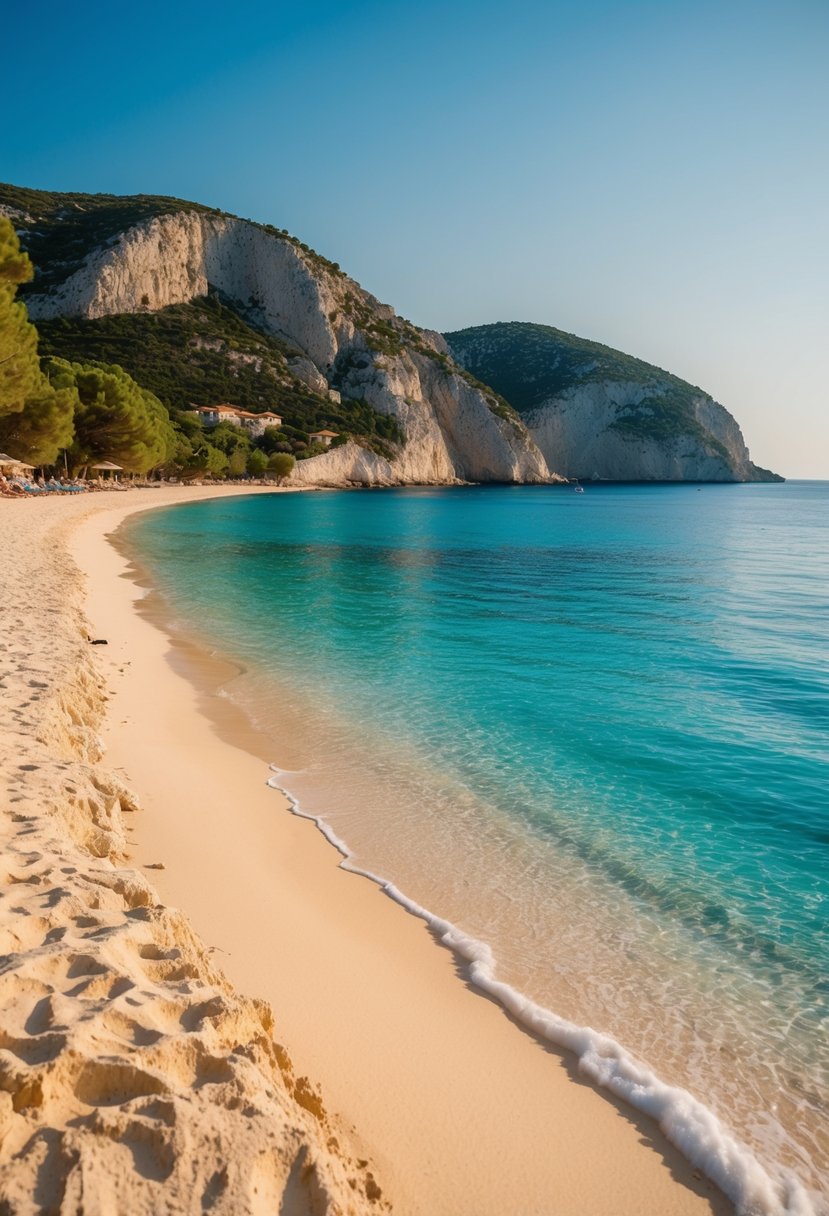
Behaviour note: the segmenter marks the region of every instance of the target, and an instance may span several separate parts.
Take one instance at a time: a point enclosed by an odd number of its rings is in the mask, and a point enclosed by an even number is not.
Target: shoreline
[[[522,1029],[492,998],[471,987],[454,953],[435,949],[437,935],[374,885],[350,875],[319,831],[312,831],[266,783],[270,773],[251,742],[251,725],[216,691],[229,674],[221,660],[174,638],[135,609],[144,592],[129,576],[126,561],[106,538],[126,515],[182,501],[180,494],[159,503],[156,492],[131,491],[130,497],[49,510],[56,530],[73,533],[70,551],[86,572],[85,610],[96,636],[108,637],[108,647],[95,652],[94,667],[107,678],[106,766],[139,790],[143,804],[129,848],[129,866],[148,868],[164,902],[181,907],[237,989],[275,1005],[277,1037],[297,1066],[322,1084],[322,1098],[360,1153],[369,1156],[393,1210],[404,1213],[449,1213],[640,1216],[733,1211],[731,1205],[664,1137],[653,1121],[591,1085],[576,1069],[575,1059]],[[34,517],[47,505],[7,510]],[[219,488],[197,497],[228,495]]]
[[[292,1014],[293,1029],[282,1033],[289,1050],[321,1080],[324,1092],[333,1102],[335,1109],[350,1123],[355,1123],[369,1144],[381,1175],[389,1185],[392,1201],[402,1202],[402,1211],[503,1212],[508,1202],[528,1203],[527,1211],[619,1212],[728,1211],[733,1209],[665,1139],[651,1120],[641,1116],[625,1104],[617,1103],[606,1091],[598,1094],[576,1069],[575,1060],[534,1034],[497,1005],[491,1011],[492,997],[473,987],[457,955],[433,949],[441,934],[426,924],[418,925],[400,905],[384,899],[382,911],[376,907],[376,896],[385,894],[380,886],[356,896],[356,883],[331,850],[330,845],[316,832],[309,840],[309,830],[300,817],[280,817],[274,804],[280,796],[272,791],[264,795],[272,801],[262,804],[262,811],[277,822],[256,825],[256,841],[272,840],[278,849],[289,843],[292,854],[301,853],[309,884],[303,881],[302,920],[318,914],[318,909],[309,907],[308,886],[323,896],[329,908],[334,900],[331,921],[342,917],[347,907],[347,919],[363,918],[357,936],[364,936],[367,918],[375,929],[378,916],[383,918],[382,958],[387,962],[390,953],[405,949],[412,965],[403,969],[410,993],[421,990],[425,979],[431,985],[449,983],[453,992],[442,995],[442,1003],[449,1006],[456,1024],[454,1037],[468,1040],[483,1033],[494,1045],[489,1049],[485,1042],[473,1050],[473,1059],[466,1059],[467,1072],[474,1073],[480,1065],[479,1051],[491,1057],[493,1051],[504,1057],[501,1069],[513,1087],[513,1117],[504,1117],[502,1096],[487,1112],[492,1120],[503,1116],[505,1125],[523,1124],[521,1150],[517,1153],[516,1170],[524,1174],[526,1192],[516,1192],[512,1179],[498,1196],[494,1178],[480,1181],[481,1170],[492,1172],[494,1153],[501,1155],[497,1173],[503,1175],[504,1147],[498,1134],[485,1133],[480,1111],[483,1095],[473,1087],[465,1107],[469,1126],[462,1139],[469,1140],[472,1127],[478,1127],[484,1144],[488,1139],[490,1147],[465,1153],[474,1159],[467,1165],[467,1178],[463,1177],[464,1164],[448,1136],[449,1126],[444,1119],[440,1136],[433,1136],[431,1146],[419,1152],[404,1152],[405,1145],[416,1133],[416,1125],[397,1136],[394,1151],[385,1155],[377,1141],[378,1135],[388,1140],[388,1116],[394,1108],[398,1122],[413,1124],[404,1114],[405,1097],[379,1103],[354,1096],[362,1076],[373,1072],[368,1059],[377,1045],[369,1035],[363,1035],[363,1045],[352,1064],[344,1066],[343,1057],[347,1054],[349,1036],[356,1037],[356,1027],[339,1036],[339,1047],[320,1052],[318,1044],[331,1038],[332,1026],[326,1026],[326,1017],[319,1018],[316,1035],[308,1036],[302,1000]],[[233,735],[236,749],[242,746],[257,763],[247,765],[250,780],[262,786],[269,775],[262,767],[263,747],[252,738],[253,727],[238,720],[241,711],[231,711],[226,700],[215,695],[216,684],[222,684],[220,665],[213,657],[206,665],[214,670],[205,671],[205,656],[178,636],[172,644],[177,656],[173,666],[181,672],[182,665],[190,669],[178,678],[197,683],[199,711],[212,717],[212,733],[224,740]],[[222,930],[221,919],[205,905],[210,901],[199,900],[196,885],[183,873],[184,865],[168,859],[183,843],[161,813],[150,823],[154,805],[150,802],[137,828],[140,840],[152,854],[162,856],[167,870],[156,879],[162,892],[187,909],[198,930],[212,942]],[[527,1163],[554,1149],[556,1137],[545,1131],[555,1113],[562,1124],[562,1105],[569,1105],[568,1090],[590,1096],[581,1129],[584,1134],[580,1147],[569,1143],[565,1151],[564,1174],[561,1161],[554,1170],[547,1164],[539,1171],[534,1185],[527,1177]],[[277,1021],[280,1013],[280,997],[268,987],[268,978],[263,980],[260,965],[253,960],[239,958],[247,922],[244,916],[234,918],[233,955],[222,963],[230,976],[243,990],[269,997],[277,1007]],[[299,948],[303,957],[310,951],[323,957],[316,963],[319,970],[311,1002],[319,1006],[325,999],[332,953],[340,953],[343,944],[354,949],[354,938],[333,948],[319,939],[327,934],[318,923]],[[650,1141],[648,1156],[662,1156],[662,1163],[681,1184],[672,1181],[666,1194],[657,1179],[647,1177],[651,1172],[644,1160],[637,1162],[638,1152],[631,1159],[630,1146],[618,1142],[628,1138],[615,1123],[619,1120],[636,1128],[636,1139]],[[429,1044],[428,1059],[422,1059],[417,1068],[427,1067],[436,1055],[441,1061],[433,1076],[434,1108],[431,1119],[438,1119],[445,1101],[440,1092],[452,1062],[446,1058],[446,1045]],[[162,646],[167,650],[166,664],[169,670],[170,632],[156,606],[148,615],[145,604],[138,613],[155,633],[155,661]],[[118,753],[132,779],[136,768],[134,745],[117,743],[118,729],[109,740],[108,755],[111,760]],[[419,1028],[416,1008],[401,1018],[400,1031],[405,1027],[409,1036],[429,1039]],[[402,1071],[421,1109],[424,1105],[423,1084],[416,1084],[410,1062]],[[614,1148],[623,1160],[614,1159],[604,1184],[594,1176],[600,1159],[612,1158]],[[401,1047],[385,1043],[384,1070],[400,1064]],[[604,1113],[608,1126],[600,1136],[606,1143],[587,1146],[596,1136],[595,1126],[601,1108],[607,1108]],[[538,1085],[539,1066],[550,1074],[544,1081],[551,1082],[555,1100],[538,1092],[545,1084]],[[283,919],[291,918],[295,929],[297,908],[285,908],[283,899],[279,912]],[[526,1108],[528,1095],[535,1104],[534,1119],[522,1118],[522,1106]],[[441,1167],[459,1183],[457,1193],[452,1196],[450,1182],[439,1174]],[[619,1189],[628,1170],[630,1174],[630,1193],[627,1201]],[[355,1000],[354,987],[340,975],[339,984],[347,991],[349,1000]],[[415,1194],[407,1194],[406,1174],[411,1181],[420,1174]],[[582,1102],[576,1100],[565,1116],[568,1126]],[[137,776],[136,783],[145,795],[149,773]],[[360,942],[354,954],[364,964],[366,942]],[[472,1198],[470,1183],[472,1174],[478,1177],[479,1192]],[[399,1006],[400,994],[385,994],[384,1001]],[[320,891],[320,874],[311,879],[311,871],[322,868],[327,872]],[[557,1058],[554,1067],[549,1061],[539,1062],[537,1052]],[[421,1179],[430,1173],[434,1179],[431,1194]],[[282,880],[291,883],[296,897],[296,880],[293,875],[281,875]],[[504,1039],[516,1039],[522,1046],[516,1050],[512,1044],[505,1048]],[[431,1019],[436,1025],[445,1024],[445,1012]],[[127,581],[126,561],[121,553],[121,573]],[[360,986],[371,982],[371,976],[363,975]],[[229,713],[238,718],[234,726],[228,723]],[[414,938],[417,942],[416,957],[411,961]],[[382,1019],[388,1025],[389,1010],[387,1005]],[[286,828],[287,824],[298,825],[301,832]],[[142,667],[146,662],[146,649],[142,647]],[[515,1083],[516,1065],[518,1074],[526,1079]],[[554,1206],[548,1206],[552,1195],[558,1196]],[[398,1077],[395,1088],[401,1089],[402,1079]],[[307,965],[303,987],[308,987]],[[301,1041],[315,1036],[317,1043]],[[333,1008],[327,1017],[337,1019]],[[283,972],[284,958],[276,969]],[[688,1194],[681,1194],[684,1186],[690,1187]],[[587,1111],[597,1101],[599,1108]],[[457,1204],[470,1203],[468,1210]],[[159,787],[158,798],[166,795]],[[400,1164],[408,1156],[410,1164]],[[225,666],[225,679],[231,669]],[[264,877],[273,878],[270,869]],[[435,953],[446,957],[434,959]],[[487,1016],[479,1018],[484,1008]]]
[[[171,625],[173,609],[165,603],[129,540],[115,535],[111,541],[133,569],[130,577],[151,591],[137,609],[183,656],[173,660],[175,668],[201,691],[202,707],[223,739],[254,754],[272,773],[267,783],[285,798],[293,814],[312,823],[339,856],[340,870],[369,881],[404,912],[422,921],[435,944],[452,953],[457,977],[471,991],[498,1004],[520,1034],[532,1036],[543,1049],[561,1053],[576,1080],[594,1084],[602,1099],[621,1098],[623,1112],[652,1120],[692,1168],[694,1177],[700,1169],[742,1211],[809,1216],[816,1209],[796,1176],[784,1167],[766,1167],[703,1102],[677,1084],[666,1083],[643,1058],[633,1055],[617,1040],[553,1013],[555,1003],[541,1004],[527,997],[521,989],[499,979],[497,962],[489,945],[440,915],[410,896],[385,874],[356,861],[349,845],[321,813],[308,813],[290,790],[290,772],[272,763],[274,744],[279,748],[278,732],[259,730],[248,718],[243,699],[233,696],[233,680],[247,674],[243,659],[218,656],[210,639],[193,633],[191,623]],[[217,669],[210,681],[204,679],[204,651],[208,649]],[[225,719],[231,713],[244,723],[239,729],[227,731]]]

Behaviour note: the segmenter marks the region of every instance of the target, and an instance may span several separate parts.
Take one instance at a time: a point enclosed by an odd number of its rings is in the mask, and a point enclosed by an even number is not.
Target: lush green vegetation
[[[37,355],[37,332],[28,319],[25,307],[16,297],[19,286],[32,278],[33,270],[30,260],[20,249],[19,243],[9,219],[0,217],[0,413],[17,412],[25,401],[39,386],[41,377]]]
[[[293,469],[295,461],[293,457],[289,454],[281,452],[276,452],[267,459],[267,466],[268,471],[274,474],[280,483],[288,477]]]
[[[282,407],[293,403],[298,411],[321,409],[325,399],[313,393],[290,374],[287,359],[289,350],[283,343],[254,331],[214,295],[188,304],[174,305],[160,311],[117,315],[91,320],[73,317],[39,321],[42,351],[62,357],[118,362],[173,410],[189,409],[191,404],[232,403],[251,410],[271,408],[283,413]]]
[[[0,445],[14,457],[40,466],[67,465],[76,473],[103,459],[121,465],[126,471],[141,474],[160,469],[183,477],[253,474],[260,477],[273,461],[276,476],[286,476],[295,458],[284,451],[291,446],[276,428],[269,429],[255,447],[247,433],[234,426],[221,426],[207,433],[197,418],[182,412],[174,422],[167,407],[154,393],[131,377],[121,366],[98,360],[80,361],[38,356],[38,333],[28,319],[24,304],[16,299],[17,287],[31,277],[31,265],[8,218],[0,215]],[[307,448],[307,435],[295,444]]]
[[[446,340],[454,354],[469,368],[497,388],[520,413],[526,413],[568,389],[592,381],[628,381],[668,384],[682,401],[706,395],[704,391],[655,366],[596,342],[544,325],[519,322],[504,322],[470,328],[445,334]]]
[[[177,438],[168,412],[156,396],[140,386],[119,367],[102,364],[88,365],[52,359],[44,361],[44,369],[54,388],[75,393],[76,401],[74,412],[74,435],[65,448],[67,459],[73,470],[84,468],[99,460],[113,461],[129,471],[143,474],[168,464],[176,452]]]
[[[117,366],[72,364],[58,359],[40,360],[37,347],[38,336],[34,326],[28,321],[25,305],[15,298],[17,287],[32,276],[28,255],[22,253],[13,226],[5,216],[0,216],[0,442],[16,458],[42,465],[53,465],[61,452],[74,471],[100,459],[112,460],[131,472],[144,473],[171,461],[179,444],[166,407]]]
[[[18,288],[32,277],[32,268],[28,256],[22,252],[12,224],[6,217],[0,215],[0,448],[14,448],[11,454],[19,458],[29,457],[32,462],[52,462],[60,449],[69,443],[74,432],[73,417],[78,402],[73,390],[54,387],[41,369],[37,348],[38,336],[34,326],[29,322],[25,307],[16,297]]]
[[[726,449],[696,420],[693,401],[709,395],[664,370],[598,343],[543,325],[509,321],[448,333],[444,336],[457,359],[497,390],[523,415],[570,389],[594,381],[632,381],[650,390],[639,403],[625,406],[611,426],[627,436],[664,440],[690,434],[711,451],[728,460]]]
[[[289,359],[299,353],[280,340],[254,329],[214,293],[205,298],[152,313],[123,314],[96,319],[64,318],[39,322],[42,351],[70,360],[117,363],[157,396],[175,416],[197,404],[230,403],[255,412],[270,408],[281,415],[286,425],[281,429],[292,452],[301,457],[309,454],[309,432],[328,428],[384,453],[405,440],[397,420],[377,412],[363,400],[345,399],[339,404],[313,391],[290,370]]]

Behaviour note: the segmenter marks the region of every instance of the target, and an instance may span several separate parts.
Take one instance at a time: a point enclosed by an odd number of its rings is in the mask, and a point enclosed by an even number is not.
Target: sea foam
[[[281,782],[290,771],[271,764],[268,785],[284,794],[294,814],[312,822],[342,857],[341,868],[374,883],[405,910],[423,920],[446,947],[465,963],[469,982],[496,1000],[521,1024],[547,1042],[576,1054],[579,1070],[594,1083],[656,1121],[665,1136],[735,1204],[739,1216],[822,1216],[829,1211],[788,1168],[773,1164],[765,1166],[723,1123],[719,1117],[686,1089],[667,1084],[612,1037],[562,1018],[496,977],[496,960],[490,946],[408,897],[393,882],[356,864],[347,844],[322,817],[304,811],[296,797]]]

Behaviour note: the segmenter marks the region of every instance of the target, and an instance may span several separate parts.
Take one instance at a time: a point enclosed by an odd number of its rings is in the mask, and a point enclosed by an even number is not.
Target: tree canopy
[[[267,468],[269,463],[267,455],[261,449],[255,448],[250,453],[247,459],[246,466],[246,471],[252,476],[260,478]]]
[[[165,473],[178,476],[185,480],[191,480],[204,475],[221,476],[226,472],[228,465],[228,457],[218,448],[209,442],[200,420],[183,412],[174,420],[175,447],[162,467]]]
[[[270,456],[267,462],[267,466],[268,470],[275,474],[280,483],[290,476],[295,464],[295,457],[289,453],[277,452]]]
[[[153,394],[142,388],[120,366],[101,364],[90,365],[72,364],[60,359],[48,359],[44,366],[53,387],[59,390],[75,390],[77,397],[74,421],[75,435],[69,450],[69,459],[74,470],[80,469],[97,460],[111,460],[130,472],[144,473],[169,461],[177,446],[176,435],[165,408]]]
[[[18,286],[32,277],[32,266],[28,257],[21,249],[14,227],[8,217],[0,215],[0,446],[19,459],[27,458],[34,463],[54,463],[60,450],[71,442],[74,431],[73,419],[77,398],[71,386],[57,392],[42,372],[37,351],[38,336],[34,325],[29,321],[25,305],[15,298]]]
[[[56,390],[44,379],[41,389],[28,399],[21,411],[0,418],[0,448],[7,450],[19,459],[25,459],[35,465],[50,465],[56,463],[60,452],[69,448],[74,436],[74,416],[78,396],[72,387]]]
[[[33,271],[29,258],[20,248],[18,237],[10,220],[0,214],[0,417],[22,410],[26,400],[39,390],[42,380],[37,353],[37,331],[29,321],[25,305],[16,299],[17,287],[32,277]]]

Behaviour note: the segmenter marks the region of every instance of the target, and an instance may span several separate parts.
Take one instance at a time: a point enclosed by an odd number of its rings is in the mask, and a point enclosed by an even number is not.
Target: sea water
[[[673,1140],[747,1211],[794,1214],[822,1211],[829,1173],[829,483],[692,486],[485,487],[290,494],[207,501],[141,517],[130,525],[130,539],[177,620],[238,660],[246,671],[227,688],[271,739],[277,783],[338,842],[351,867],[380,877],[393,895],[420,911],[471,964],[473,980],[502,999],[523,1022],[578,1053],[586,1073],[657,1117]]]

